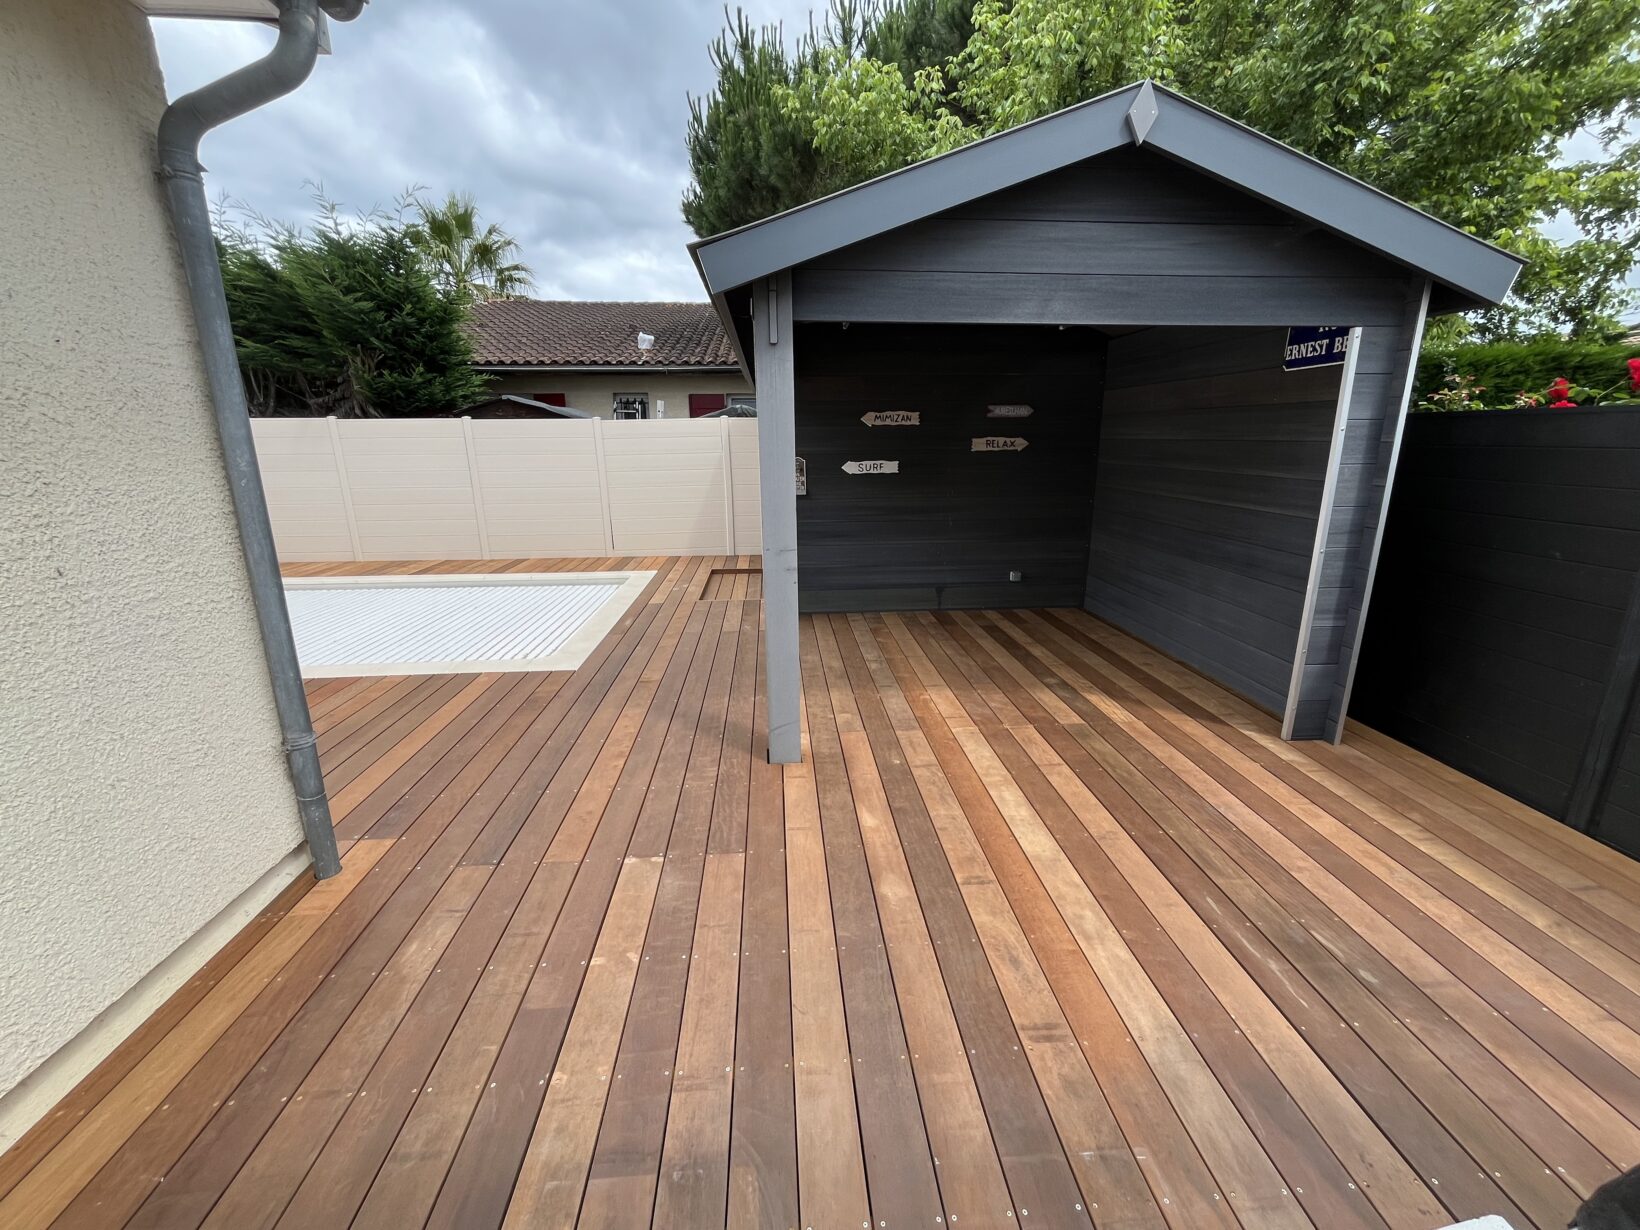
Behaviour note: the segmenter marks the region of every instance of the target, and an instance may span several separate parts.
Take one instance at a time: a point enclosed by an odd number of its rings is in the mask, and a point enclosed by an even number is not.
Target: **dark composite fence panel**
[[[1640,858],[1640,712],[1630,712],[1624,741],[1619,750],[1619,757],[1604,805],[1599,814],[1596,833]]]
[[[1603,696],[1611,685],[1614,657],[1640,561],[1640,408],[1413,414],[1408,422],[1350,715],[1555,816],[1564,818]],[[1640,735],[1633,713],[1593,829],[1604,839],[1640,855]]]
[[[1080,605],[1086,563],[1106,338],[1091,330],[993,327],[799,324],[796,338],[796,453],[806,461],[809,494],[797,497],[800,606],[809,611]],[[916,411],[922,420],[916,427],[867,426],[861,416],[874,411]],[[975,453],[970,442],[980,436],[1022,437],[1029,443],[1022,452]],[[842,468],[846,461],[895,460],[898,474],[849,475]],[[1032,405],[1029,419],[989,419],[990,404]]]

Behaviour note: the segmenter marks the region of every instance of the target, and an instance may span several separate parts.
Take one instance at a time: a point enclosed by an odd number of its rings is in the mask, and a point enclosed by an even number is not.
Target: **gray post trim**
[[[1304,692],[1303,683],[1323,572],[1324,557],[1332,526],[1332,517],[1342,461],[1361,342],[1362,329],[1358,326],[1352,329],[1338,389],[1334,422],[1317,520],[1316,532],[1281,729],[1283,740],[1293,740],[1298,708]]]
[[[1337,721],[1332,740],[1335,745],[1341,742],[1347,722],[1348,708],[1359,658],[1401,448],[1422,338],[1426,324],[1433,283],[1426,280],[1422,286],[1409,340],[1403,384],[1397,405],[1390,409],[1395,416],[1392,444],[1385,474],[1383,491],[1365,574],[1356,626],[1344,680]]]
[[[795,365],[790,271],[782,271],[756,286],[752,295],[754,365],[756,374],[762,527],[765,688],[770,762],[783,764],[801,762],[801,684],[799,656],[797,531],[795,468]]]

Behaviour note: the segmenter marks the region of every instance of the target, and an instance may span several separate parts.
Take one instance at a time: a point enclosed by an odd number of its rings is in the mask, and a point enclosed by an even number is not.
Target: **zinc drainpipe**
[[[159,171],[178,240],[239,531],[283,737],[283,745],[316,878],[337,875],[341,866],[311,719],[298,662],[252,434],[198,153],[201,141],[209,130],[293,91],[309,77],[318,55],[321,21],[319,0],[279,0],[278,38],[269,55],[173,102],[163,114],[158,130]],[[341,19],[356,17],[363,0],[332,0],[323,7]]]

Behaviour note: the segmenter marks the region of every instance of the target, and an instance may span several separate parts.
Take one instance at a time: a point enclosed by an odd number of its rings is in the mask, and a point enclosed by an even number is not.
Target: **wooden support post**
[[[763,554],[763,593],[769,757],[772,763],[798,763],[801,759],[799,632],[795,462],[795,365],[790,272],[786,271],[756,283],[752,297],[759,445]]]
[[[1318,517],[1317,533],[1282,729],[1285,739],[1341,739],[1384,527],[1430,292],[1427,280],[1410,283],[1403,318],[1399,324],[1362,327],[1352,333],[1351,354],[1342,381],[1331,456]]]
[[[1281,737],[1287,741],[1295,738],[1300,702],[1305,698],[1310,654],[1322,592],[1323,571],[1327,548],[1332,536],[1332,523],[1349,422],[1350,410],[1363,331],[1357,326],[1349,333],[1349,348],[1341,371],[1332,431],[1311,559],[1311,564],[1300,621],[1281,732]]]

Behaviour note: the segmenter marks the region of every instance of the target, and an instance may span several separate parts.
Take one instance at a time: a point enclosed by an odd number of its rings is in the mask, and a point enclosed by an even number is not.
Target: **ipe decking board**
[[[1343,745],[1282,743],[1268,714],[1092,616],[1076,610],[814,615],[802,625],[807,760],[783,769],[766,763],[757,593],[706,580],[751,561],[697,558],[415,564],[422,571],[655,568],[655,583],[575,673],[316,681],[309,690],[346,851],[343,878],[294,886],[0,1161],[0,1222],[9,1227],[830,1226],[1412,1227],[1500,1211],[1524,1228],[1562,1226],[1581,1194],[1640,1158],[1640,867],[1494,791],[1372,732],[1352,728]],[[308,576],[410,570],[391,564],[297,566]]]

